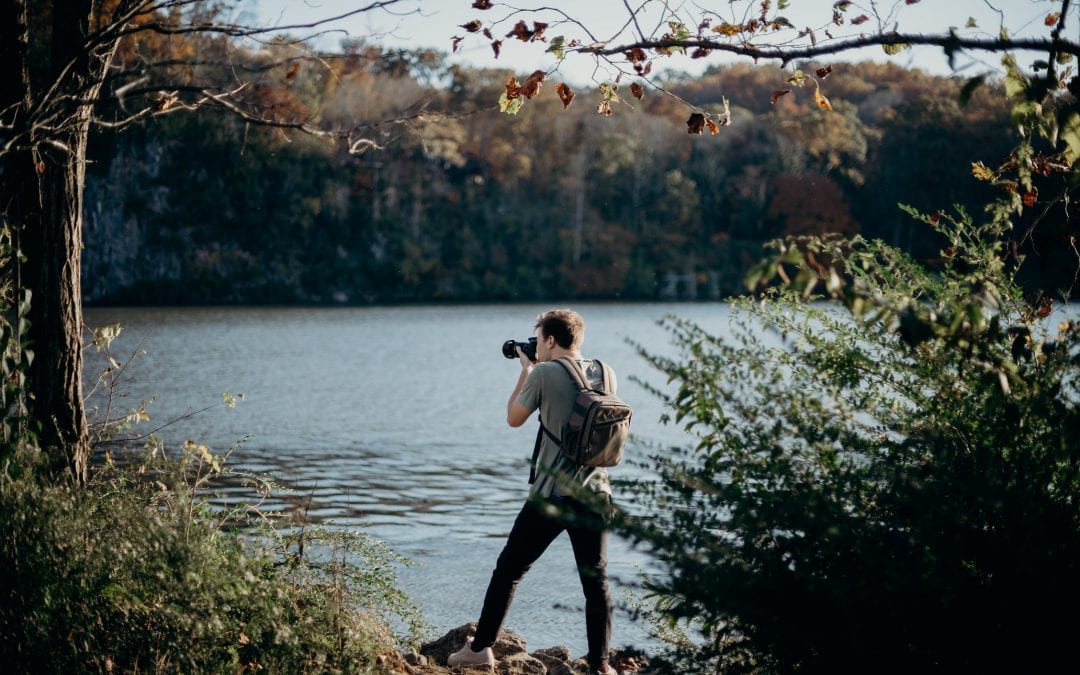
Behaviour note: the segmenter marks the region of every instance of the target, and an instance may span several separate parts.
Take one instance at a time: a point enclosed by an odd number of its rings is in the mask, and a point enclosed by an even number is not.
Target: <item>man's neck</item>
[[[550,355],[550,360],[555,360],[562,357],[567,357],[572,359],[579,360],[582,358],[580,351],[556,347],[551,350]]]

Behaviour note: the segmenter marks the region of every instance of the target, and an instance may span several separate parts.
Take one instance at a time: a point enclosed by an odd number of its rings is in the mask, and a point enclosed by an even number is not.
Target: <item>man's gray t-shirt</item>
[[[516,401],[531,412],[539,408],[541,420],[546,428],[557,437],[561,435],[564,425],[568,422],[578,390],[570,376],[562,365],[553,361],[537,363],[528,376]],[[561,455],[558,444],[544,433],[541,442],[540,451],[536,467],[536,478],[530,489],[530,497],[547,497],[553,494],[571,494],[576,488],[583,486],[593,491],[610,494],[611,490],[606,468],[579,466]],[[600,389],[603,383],[603,374],[600,365],[591,359],[578,359],[591,386]],[[608,367],[610,388],[607,393],[616,393],[616,380],[614,372]]]

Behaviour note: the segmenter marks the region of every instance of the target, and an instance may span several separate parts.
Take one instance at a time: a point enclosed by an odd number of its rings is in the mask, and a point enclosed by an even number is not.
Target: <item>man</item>
[[[554,360],[564,356],[578,362],[592,387],[602,388],[607,370],[607,392],[615,394],[615,374],[597,361],[582,358],[580,350],[586,328],[581,315],[569,310],[555,310],[540,314],[535,325],[536,363],[518,348],[521,371],[507,406],[507,421],[511,427],[521,427],[537,408],[546,433],[541,433],[534,454],[529,498],[517,517],[489,583],[475,636],[448,659],[449,665],[495,665],[492,647],[506,616],[518,583],[551,543],[564,529],[569,534],[586,600],[586,621],[589,665],[594,673],[615,675],[607,662],[612,620],[612,609],[606,566],[608,536],[603,526],[610,509],[611,485],[605,468],[579,466],[560,454],[557,436],[569,419],[578,390],[566,369]]]

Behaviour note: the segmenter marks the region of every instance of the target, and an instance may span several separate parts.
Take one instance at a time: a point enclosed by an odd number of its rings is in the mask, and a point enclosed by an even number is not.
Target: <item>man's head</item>
[[[556,347],[571,351],[579,350],[584,339],[585,325],[583,318],[577,313],[571,310],[559,309],[546,312],[538,316],[535,326],[538,343],[537,355],[539,361],[547,360],[546,355],[551,348]]]

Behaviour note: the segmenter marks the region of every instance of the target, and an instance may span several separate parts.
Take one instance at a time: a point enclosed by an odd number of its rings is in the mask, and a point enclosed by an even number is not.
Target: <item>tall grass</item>
[[[225,511],[211,505],[209,484],[230,471],[206,447],[188,443],[177,457],[169,458],[155,445],[143,460],[124,466],[108,461],[97,470],[89,486],[81,489],[34,480],[32,470],[0,476],[0,639],[0,660],[13,672],[351,672],[379,672],[380,656],[401,643],[417,641],[424,627],[417,611],[397,586],[393,567],[405,561],[363,532],[336,532],[329,529],[279,525],[258,509],[258,498]],[[387,626],[404,626],[398,635]],[[265,494],[269,483],[256,482]]]

